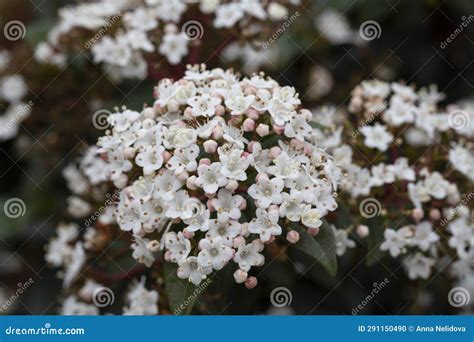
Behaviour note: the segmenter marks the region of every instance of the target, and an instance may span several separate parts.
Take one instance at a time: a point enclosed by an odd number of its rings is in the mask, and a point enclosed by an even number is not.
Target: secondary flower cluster
[[[21,122],[27,118],[31,111],[31,103],[27,104],[22,101],[27,94],[28,90],[23,78],[21,75],[8,73],[8,67],[11,57],[8,51],[0,51],[0,106],[2,109],[0,113],[0,141],[7,140],[17,135]]]
[[[244,0],[227,2],[204,0],[193,3],[180,0],[159,1],[153,0],[138,0],[134,1],[124,0],[100,0],[90,3],[82,3],[78,5],[61,8],[59,22],[49,34],[48,43],[43,43],[38,46],[37,57],[46,62],[59,65],[63,64],[68,40],[73,40],[72,45],[77,44],[77,34],[82,31],[93,32],[94,36],[85,42],[84,48],[91,50],[95,62],[104,64],[106,70],[118,78],[144,78],[147,73],[147,55],[158,53],[166,58],[171,65],[179,64],[189,52],[191,48],[199,45],[204,34],[204,25],[210,25],[215,29],[238,30],[239,38],[250,40],[256,38],[264,26],[274,21],[281,21],[288,13],[288,7],[299,2],[294,0],[287,4],[282,1],[272,1]],[[182,21],[191,14],[198,16],[199,20]]]
[[[443,251],[450,247],[456,248],[459,260],[453,270],[473,262],[473,254],[462,252],[471,249],[473,228],[471,200],[474,196],[472,182],[474,166],[474,155],[471,137],[474,133],[470,120],[473,115],[457,106],[451,106],[444,112],[437,104],[444,97],[433,88],[416,90],[401,83],[388,83],[376,80],[363,81],[353,92],[349,108],[357,128],[343,131],[336,115],[328,114],[329,110],[321,110],[314,115],[320,121],[326,120],[329,128],[314,128],[313,138],[327,148],[334,157],[334,161],[347,176],[343,178],[340,188],[351,196],[346,203],[354,207],[356,232],[362,238],[375,233],[366,226],[367,220],[379,216],[383,218],[385,227],[384,239],[378,243],[381,250],[386,251],[393,257],[404,256],[404,265],[411,279],[421,278],[428,279],[435,265],[442,260]],[[465,267],[457,274],[472,282],[474,274]]]

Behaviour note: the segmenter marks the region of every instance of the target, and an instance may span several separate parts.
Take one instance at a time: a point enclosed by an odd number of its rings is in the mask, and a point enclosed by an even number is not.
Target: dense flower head
[[[264,259],[261,253],[264,243],[269,243],[282,234],[287,221],[296,222],[308,228],[319,228],[323,216],[337,208],[333,194],[340,177],[329,155],[311,143],[310,112],[300,108],[299,96],[292,87],[281,87],[273,80],[258,74],[241,80],[233,72],[219,69],[209,70],[197,66],[188,70],[184,78],[175,82],[168,79],[162,80],[155,89],[156,104],[137,113],[126,108],[110,116],[111,131],[99,140],[99,151],[109,163],[110,178],[121,191],[116,214],[117,223],[123,231],[129,231],[135,236],[134,253],[139,261],[150,265],[153,261],[154,241],[158,240],[165,251],[165,259],[178,264],[178,276],[198,284],[214,270],[219,270],[232,260],[247,273],[251,267],[262,265]]]
[[[466,104],[449,106],[446,110],[437,105],[445,97],[433,86],[419,90],[401,83],[390,83],[377,80],[366,80],[354,89],[349,106],[349,116],[356,124],[356,128],[343,131],[337,123],[340,118],[333,114],[324,128],[314,128],[313,137],[330,151],[334,158],[334,163],[340,167],[345,175],[340,186],[342,191],[349,194],[350,199],[340,201],[354,208],[353,226],[361,225],[367,230],[366,224],[379,215],[385,227],[374,227],[370,229],[384,229],[383,238],[377,247],[395,257],[403,257],[403,263],[410,279],[428,278],[436,264],[441,261],[446,248],[456,248],[458,259],[456,270],[462,262],[472,263],[471,247],[474,242],[472,238],[472,214],[474,155],[472,137],[471,112]],[[320,109],[314,116],[321,119],[331,117],[327,110]],[[460,279],[474,279],[474,272],[470,271]]]
[[[298,0],[288,2],[280,1],[271,1],[261,2],[256,0],[226,1],[205,0],[193,2],[178,0],[157,1],[153,0],[99,0],[62,8],[59,12],[59,21],[49,33],[48,41],[37,46],[36,58],[49,64],[64,65],[65,60],[64,53],[68,51],[68,37],[71,36],[77,46],[76,32],[89,32],[84,47],[91,50],[94,62],[103,64],[105,69],[117,78],[144,78],[147,74],[147,60],[155,58],[154,62],[161,63],[161,59],[156,59],[157,54],[164,57],[169,64],[176,65],[182,62],[192,49],[199,45],[208,25],[215,31],[237,29],[240,41],[257,39],[263,27],[282,20],[287,16],[290,7],[299,4]],[[183,22],[184,17],[198,18]]]
[[[69,287],[74,281],[82,285],[82,292],[90,292],[94,281],[84,276],[88,257],[101,249],[102,240],[118,238],[125,232],[130,232],[131,256],[146,267],[153,267],[162,260],[176,265],[176,276],[197,285],[232,262],[235,282],[253,288],[258,280],[251,275],[252,269],[264,265],[264,247],[278,238],[297,244],[300,235],[290,227],[297,225],[307,229],[312,236],[318,233],[323,217],[337,208],[335,194],[342,175],[331,156],[314,143],[312,133],[313,118],[309,111],[301,108],[301,102],[294,88],[280,85],[272,79],[261,74],[242,79],[232,71],[219,69],[208,70],[203,66],[194,66],[179,80],[162,79],[154,89],[155,103],[138,112],[124,107],[107,117],[110,127],[97,143],[98,147],[90,147],[77,165],[70,165],[63,171],[69,187],[74,194],[70,199],[69,210],[74,217],[83,218],[90,214],[98,202],[103,207],[87,219],[87,229],[81,237],[77,225],[64,225],[58,228],[58,236],[49,243],[46,259],[54,266],[64,268],[64,286]],[[157,314],[157,292],[145,289],[145,281],[154,281],[143,277],[127,297],[130,304],[124,307],[123,314]],[[63,311],[73,313],[95,311],[87,305],[89,300],[78,295],[66,298]],[[346,235],[339,231],[337,239],[338,251],[352,246]],[[116,233],[108,233],[104,227],[116,224]],[[98,220],[90,225],[91,217]],[[135,292],[141,294],[135,300]]]

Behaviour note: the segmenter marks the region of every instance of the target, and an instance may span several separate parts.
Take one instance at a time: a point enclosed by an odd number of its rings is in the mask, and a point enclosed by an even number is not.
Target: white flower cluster
[[[4,74],[6,71],[10,62],[11,57],[7,51],[0,51],[0,106],[2,110],[0,113],[0,141],[2,141],[10,139],[17,135],[21,123],[28,117],[31,112],[32,103],[25,103],[21,100],[28,94],[28,89],[22,76],[18,74]]]
[[[165,57],[170,64],[179,64],[189,52],[191,46],[196,46],[205,33],[203,24],[209,21],[207,17],[212,16],[212,26],[216,29],[230,29],[235,28],[245,37],[253,38],[261,31],[266,22],[281,21],[288,13],[288,6],[298,4],[298,0],[288,2],[278,1],[243,0],[226,2],[217,0],[203,0],[192,3],[182,0],[159,1],[155,0],[98,0],[94,2],[61,8],[59,22],[50,32],[47,44],[39,44],[36,56],[40,61],[60,65],[64,63],[64,56],[60,53],[63,49],[64,37],[74,30],[81,29],[96,32],[95,36],[85,43],[85,48],[91,48],[94,61],[105,65],[105,69],[117,78],[144,78],[147,73],[146,54],[158,53]],[[201,20],[181,23],[188,12],[195,13]]]
[[[474,154],[472,142],[466,140],[470,135],[467,124],[454,126],[452,115],[437,106],[443,95],[437,92],[435,87],[423,88],[417,92],[411,87],[398,83],[391,84],[377,80],[363,81],[353,92],[348,110],[356,116],[360,126],[351,132],[343,131],[333,110],[323,109],[314,114],[314,119],[325,123],[325,127],[316,127],[313,131],[313,141],[328,149],[333,156],[335,164],[340,167],[346,176],[342,179],[341,189],[355,199],[373,199],[374,215],[403,217],[411,211],[414,222],[397,229],[387,227],[380,249],[387,252],[393,257],[404,256],[404,265],[411,279],[421,278],[426,279],[431,275],[432,269],[441,257],[440,247],[448,237],[450,247],[456,248],[460,263],[472,261],[473,254],[460,253],[470,246],[473,226],[468,219],[473,213],[468,207],[459,205],[463,197],[459,190],[471,192],[472,199],[472,181]],[[365,225],[358,225],[357,234],[362,237],[370,233]],[[363,216],[363,201],[355,209]],[[452,167],[460,173],[454,176],[448,166]],[[351,144],[343,144],[344,136]],[[451,223],[445,217],[456,218]],[[447,148],[442,145],[450,138]],[[458,106],[450,111],[459,110]],[[441,165],[438,160],[445,161]],[[470,201],[465,200],[464,206]],[[430,214],[425,218],[425,212]]]
[[[300,101],[293,88],[279,86],[274,80],[258,75],[240,80],[230,71],[200,69],[196,67],[187,71],[186,76],[177,82],[162,80],[155,89],[155,105],[138,113],[127,109],[109,116],[111,131],[99,140],[100,151],[109,162],[110,178],[121,191],[116,216],[119,227],[134,234],[133,257],[149,266],[155,261],[154,252],[164,247],[166,260],[179,264],[178,276],[198,284],[214,270],[219,270],[232,260],[239,266],[234,276],[237,282],[245,282],[251,267],[263,265],[263,244],[272,242],[290,222],[304,225],[313,236],[318,232],[322,217],[338,207],[333,194],[339,181],[340,171],[325,152],[308,142],[311,135],[310,112],[299,108]],[[294,230],[290,238],[296,243]]]

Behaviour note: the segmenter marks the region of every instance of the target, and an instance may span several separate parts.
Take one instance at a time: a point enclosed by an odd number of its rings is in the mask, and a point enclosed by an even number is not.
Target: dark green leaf
[[[316,236],[311,236],[304,228],[297,224],[292,224],[292,228],[299,232],[300,235],[300,239],[298,243],[294,245],[297,248],[316,259],[326,270],[331,276],[335,276],[337,272],[337,263],[336,254],[335,237],[333,231],[327,222],[323,221],[320,231]]]
[[[200,295],[203,293],[207,286],[205,281],[202,282],[200,286],[196,286],[185,279],[178,278],[176,274],[177,269],[177,265],[173,263],[165,263],[164,268],[165,286],[169,301],[171,312],[176,315],[183,315],[190,314]]]

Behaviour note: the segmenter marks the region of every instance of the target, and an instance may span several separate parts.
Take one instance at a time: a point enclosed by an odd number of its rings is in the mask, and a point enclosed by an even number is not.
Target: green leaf
[[[367,238],[367,258],[366,262],[367,266],[371,266],[384,257],[384,253],[380,250],[380,246],[384,240],[384,219],[380,216],[374,218],[368,219],[363,223],[369,227],[370,233]]]
[[[210,283],[211,280],[209,278],[205,280],[198,286],[196,286],[185,279],[178,278],[176,273],[177,269],[177,264],[166,262],[164,266],[165,286],[169,301],[171,312],[176,315],[189,315],[191,312],[199,297],[205,290]]]
[[[317,260],[326,270],[331,276],[335,276],[337,272],[337,266],[336,249],[334,232],[327,222],[324,221],[320,228],[320,232],[315,236],[311,236],[304,228],[297,224],[292,224],[292,228],[299,232],[300,236],[300,240],[294,246]]]

